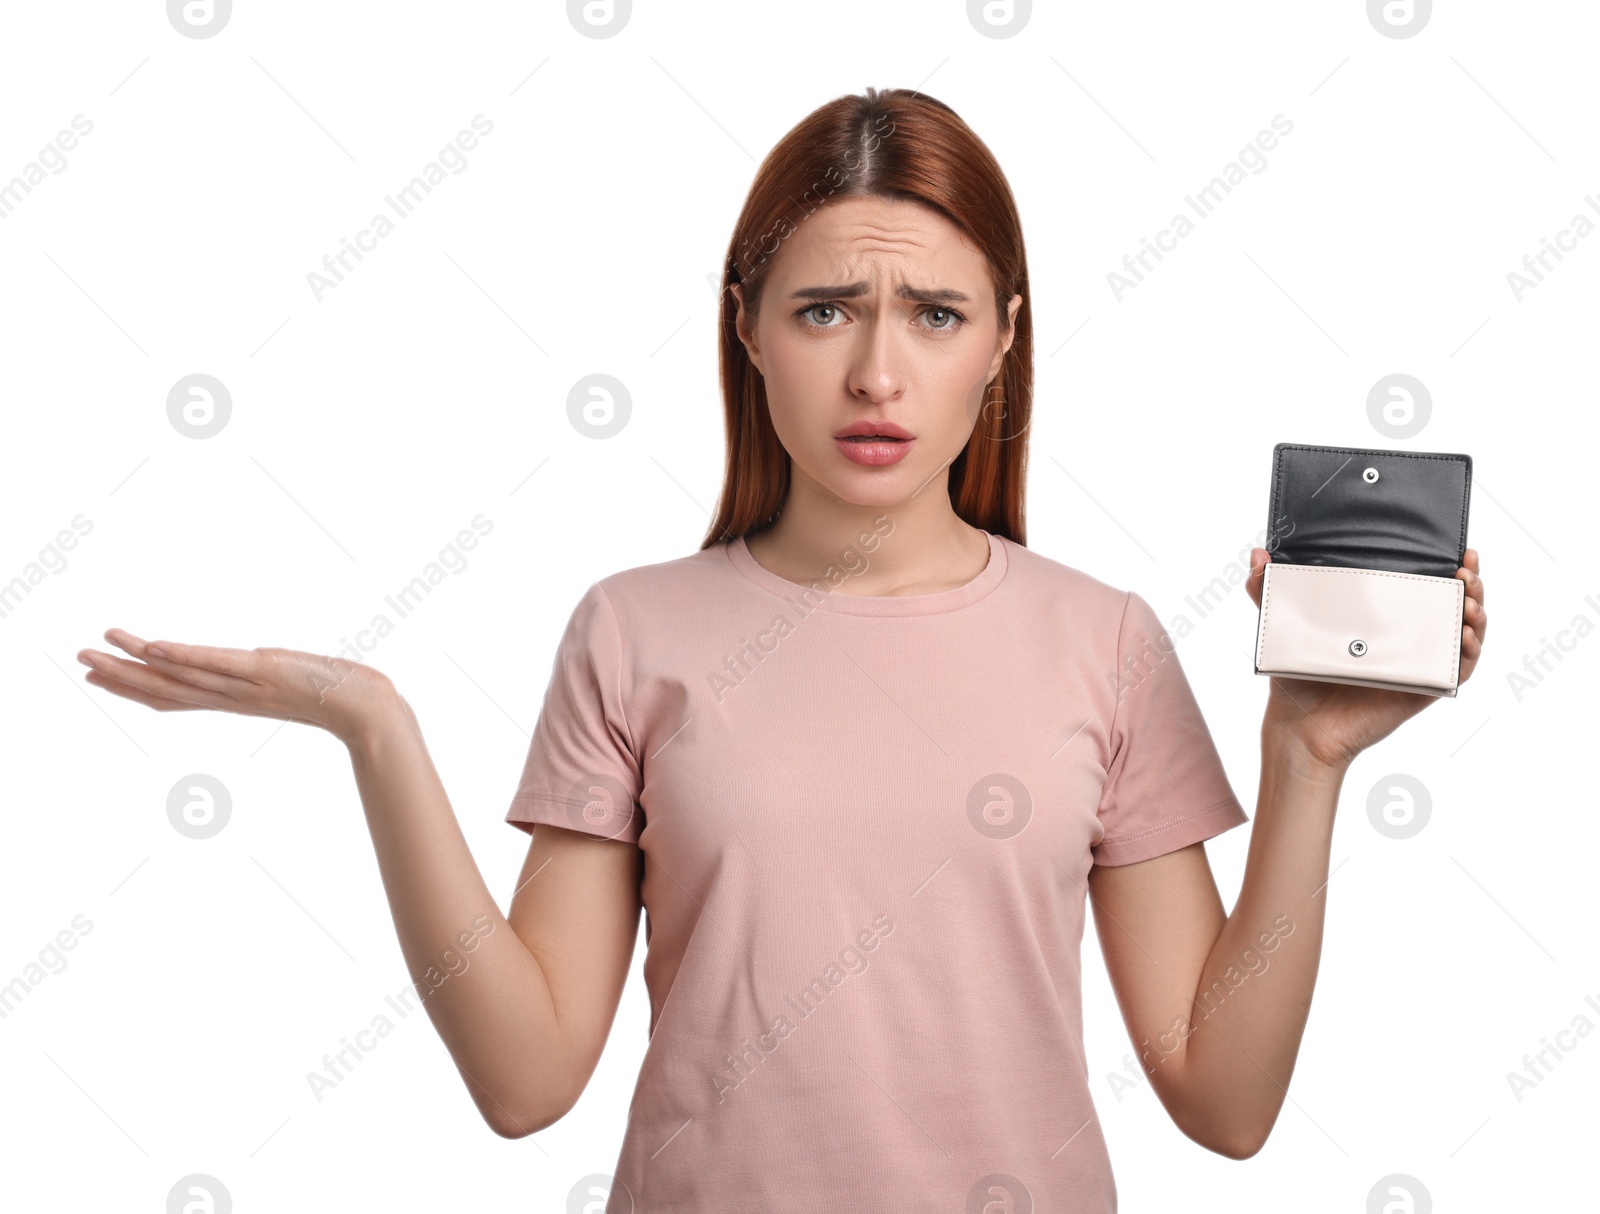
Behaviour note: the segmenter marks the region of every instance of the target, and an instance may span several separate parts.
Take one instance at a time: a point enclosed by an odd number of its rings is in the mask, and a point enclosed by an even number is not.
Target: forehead
[[[974,287],[988,280],[985,259],[955,224],[929,207],[909,200],[872,197],[830,200],[798,223],[773,267],[773,279],[789,282],[833,274],[854,278],[877,275],[894,280],[910,276],[924,283],[950,283],[959,278]]]

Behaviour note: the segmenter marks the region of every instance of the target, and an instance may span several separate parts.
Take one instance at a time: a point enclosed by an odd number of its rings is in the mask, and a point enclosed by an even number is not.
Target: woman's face
[[[1011,343],[1020,296],[1013,296],[1003,337],[994,304],[994,287],[984,258],[949,220],[923,205],[906,200],[872,197],[831,200],[800,222],[776,253],[753,332],[749,326],[740,283],[732,288],[739,305],[738,333],[762,377],[775,431],[791,459],[791,489],[819,490],[847,504],[882,506],[901,503],[942,473],[964,448],[984,406],[985,391]],[[880,423],[910,437],[898,442],[837,437],[858,423]]]

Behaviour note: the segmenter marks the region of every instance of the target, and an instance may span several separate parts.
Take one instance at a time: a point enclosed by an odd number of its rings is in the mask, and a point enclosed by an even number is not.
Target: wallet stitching
[[[1269,506],[1268,534],[1271,535],[1281,500],[1281,487],[1284,457],[1288,451],[1297,450],[1321,451],[1363,455],[1378,455],[1408,459],[1437,459],[1462,464],[1464,475],[1461,522],[1457,549],[1459,554],[1465,551],[1470,494],[1471,468],[1469,461],[1459,455],[1436,453],[1417,453],[1376,449],[1361,449],[1289,444],[1278,449],[1272,497]]]
[[[1407,574],[1402,572],[1341,567],[1288,565],[1282,566],[1321,573],[1338,573],[1349,575],[1392,577],[1410,580],[1447,580],[1424,575]],[[1451,669],[1452,684],[1459,686],[1460,638],[1464,605],[1464,583],[1456,595],[1456,613],[1454,619],[1454,629],[1449,642],[1452,648]],[[1264,568],[1262,610],[1255,661],[1256,669],[1259,674],[1264,646],[1270,600],[1270,579],[1266,578]],[[1461,579],[1450,579],[1459,583]]]

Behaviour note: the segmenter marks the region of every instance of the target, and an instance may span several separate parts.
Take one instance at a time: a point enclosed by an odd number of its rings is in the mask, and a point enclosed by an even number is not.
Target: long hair
[[[750,324],[758,316],[764,283],[784,239],[830,198],[878,196],[922,202],[955,224],[986,258],[994,285],[1000,332],[1005,333],[1011,296],[1021,293],[1012,343],[989,386],[971,438],[949,469],[949,496],[956,514],[968,523],[1025,545],[1024,495],[1033,370],[1030,295],[1020,221],[1008,183],[990,150],[948,105],[911,89],[866,90],[864,95],[844,95],[814,110],[779,141],[760,165],[732,235],[722,277],[719,355],[726,442],[725,472],[719,504],[700,549],[759,530],[771,522],[789,489],[789,461],[771,421],[764,385],[736,331],[738,304],[729,287],[741,282]]]

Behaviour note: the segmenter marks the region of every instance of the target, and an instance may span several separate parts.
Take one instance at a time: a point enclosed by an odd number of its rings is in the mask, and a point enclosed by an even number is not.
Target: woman
[[[729,248],[720,339],[728,458],[718,517],[695,554],[614,574],[589,587],[570,616],[508,820],[533,836],[509,916],[502,919],[472,859],[407,703],[377,670],[299,652],[215,649],[106,634],[132,661],[86,649],[90,682],[158,709],[204,708],[304,720],[348,745],[401,944],[414,979],[428,979],[444,950],[477,942],[471,970],[436,986],[425,1004],[490,1127],[512,1138],[552,1125],[578,1101],[608,1035],[645,907],[651,1039],[633,1099],[608,1210],[1115,1209],[1115,1189],[1085,1070],[1078,969],[1087,892],[1122,1013],[1154,1091],[1185,1135],[1235,1160],[1261,1149],[1285,1098],[1316,980],[1335,803],[1349,762],[1432,699],[1328,683],[1272,680],[1263,725],[1260,787],[1242,890],[1225,914],[1202,842],[1246,821],[1183,672],[1147,601],[1026,549],[1022,502],[1031,400],[1031,307],[1021,228],[1006,180],[987,149],[948,107],[915,92],[870,90],[825,104],[788,134],[760,168]],[[1461,681],[1478,661],[1486,619],[1476,552],[1467,552]],[[1257,604],[1267,551],[1255,549],[1247,588]]]

